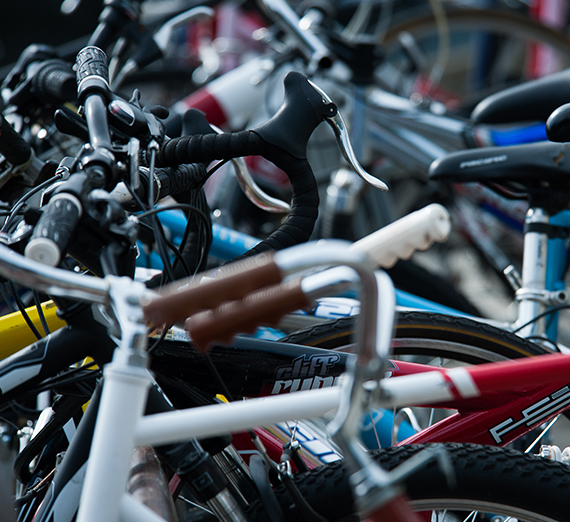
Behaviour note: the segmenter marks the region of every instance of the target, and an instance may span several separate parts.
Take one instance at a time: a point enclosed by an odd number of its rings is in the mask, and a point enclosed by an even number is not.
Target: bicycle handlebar
[[[277,250],[307,241],[312,233],[317,216],[319,200],[317,184],[310,166],[306,159],[306,144],[312,132],[323,119],[336,114],[336,106],[326,101],[304,76],[296,72],[290,72],[285,78],[285,101],[275,116],[265,123],[251,130],[234,133],[184,137],[170,140],[162,146],[158,156],[157,166],[175,166],[182,163],[193,163],[208,162],[219,159],[228,159],[250,155],[260,155],[271,161],[285,172],[291,182],[292,191],[291,212],[280,228],[243,256],[260,253],[269,250]]]
[[[85,47],[77,54],[76,65],[77,97],[83,105],[89,133],[91,148],[83,153],[80,159],[82,174],[76,175],[57,191],[48,204],[35,227],[32,237],[25,249],[26,256],[37,261],[53,266],[58,265],[66,250],[83,211],[82,200],[91,190],[109,185],[115,168],[115,160],[112,150],[110,132],[107,117],[106,99],[110,95],[106,54],[97,47]]]
[[[48,266],[23,256],[13,251],[8,247],[0,243],[0,274],[8,279],[15,281],[24,286],[44,292],[51,295],[83,300],[96,303],[107,303],[109,294],[109,282],[104,279],[83,276],[69,271]]]
[[[68,64],[64,61],[59,59],[52,59],[42,63],[35,74],[32,80],[33,90],[34,94],[41,100],[58,104],[71,101],[75,99],[77,94],[75,79],[75,75]]]
[[[106,54],[99,48],[95,46],[87,46],[80,50],[77,55],[75,65],[78,96],[80,102],[84,101],[87,94],[94,91],[106,95],[109,91],[109,74]]]
[[[49,266],[56,266],[61,262],[62,252],[66,252],[73,233],[83,212],[82,205],[79,199],[72,194],[62,193],[54,196],[47,205],[34,229],[32,236],[25,249],[26,257]]]
[[[85,118],[87,122],[92,149],[104,149],[111,150],[111,141],[107,117],[107,109],[106,102],[110,94],[108,66],[106,54],[96,46],[82,48],[77,55],[75,63],[78,99],[84,106]]]
[[[263,254],[224,266],[216,279],[206,279],[204,283],[196,282],[191,282],[180,288],[180,282],[169,285],[161,292],[161,296],[144,305],[143,310],[147,318],[155,325],[167,324],[182,321],[199,310],[212,309],[226,301],[237,300],[258,289],[278,283],[282,280],[282,274],[270,254]],[[198,276],[195,281],[201,281]]]
[[[314,277],[306,277],[302,285],[299,281],[278,284],[262,289],[261,284],[252,290],[253,285],[243,285],[239,288],[233,286],[226,288],[224,274],[219,275],[217,280],[219,285],[216,297],[219,304],[213,307],[200,302],[197,295],[191,295],[197,291],[190,288],[186,297],[192,300],[193,310],[209,310],[192,315],[186,320],[185,325],[193,341],[193,345],[199,350],[204,351],[215,341],[228,342],[238,333],[253,333],[258,326],[277,326],[281,318],[286,314],[309,306],[313,300],[314,295],[313,287],[320,288],[327,285],[331,281],[342,281],[338,272],[327,271]],[[399,258],[408,258],[417,250],[425,250],[435,241],[444,241],[451,230],[449,212],[440,204],[432,204],[405,217],[353,244],[349,249],[364,254],[373,265],[390,266]],[[165,304],[158,302],[153,306],[160,311]],[[280,260],[275,260],[283,272],[285,267]],[[181,308],[176,320],[180,321],[184,313]],[[246,277],[255,277],[255,273],[249,272]],[[244,294],[238,295],[240,290],[246,290]],[[240,270],[236,265],[233,270]],[[234,265],[227,265],[228,269]]]
[[[257,292],[251,293],[242,300],[227,302],[212,310],[199,312],[191,316],[185,322],[185,328],[190,334],[192,341],[193,347],[199,351],[205,352],[214,341],[223,342],[230,342],[237,333],[244,333],[253,334],[259,326],[277,327],[283,316],[296,310],[303,309],[311,305],[311,301],[306,295],[302,287],[301,281],[297,280],[269,287]]]
[[[426,250],[435,242],[442,242],[446,240],[451,230],[451,219],[448,211],[440,204],[431,204],[402,218],[355,242],[350,248],[364,252],[373,265],[382,268],[390,268],[400,259],[409,259],[416,250]]]

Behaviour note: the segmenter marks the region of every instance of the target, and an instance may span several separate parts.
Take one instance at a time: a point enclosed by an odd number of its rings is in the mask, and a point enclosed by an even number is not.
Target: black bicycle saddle
[[[466,150],[452,153],[434,161],[430,167],[429,174],[430,179],[451,182],[477,182],[501,184],[512,182],[527,187],[539,186],[548,183],[559,186],[570,186],[570,143],[537,142],[536,143],[503,147],[490,147]]]
[[[546,121],[552,112],[560,106],[570,101],[570,68],[563,71],[504,90],[487,97],[476,106],[471,115],[471,119],[476,123],[485,123],[489,124],[510,123],[525,121]]]

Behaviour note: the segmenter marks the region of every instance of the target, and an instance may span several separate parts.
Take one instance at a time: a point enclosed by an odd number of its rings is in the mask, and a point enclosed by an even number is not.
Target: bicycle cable
[[[29,316],[23,303],[18,295],[17,290],[13,281],[8,281],[8,287],[17,306],[25,321],[32,332],[38,340],[42,339],[43,337],[38,330]]]
[[[38,315],[41,324],[44,330],[46,336],[51,333],[42,306],[39,296],[38,292],[34,290],[32,293],[34,302]]]
[[[29,199],[37,193],[60,179],[65,175],[62,173],[56,173],[55,175],[35,187],[28,192],[17,201],[12,208],[7,218],[4,223],[0,228],[0,232],[5,232],[12,223],[14,216],[18,214],[28,199]]]
[[[546,316],[557,312],[566,309],[570,309],[570,304],[567,305],[559,305],[551,308],[539,314],[527,322],[513,330],[512,329],[512,333],[516,333],[527,326],[537,321]]]
[[[166,275],[166,282],[174,281],[174,277],[172,269],[165,246],[164,242],[166,239],[163,228],[156,215],[151,215],[151,222],[157,249],[163,265],[163,275]],[[149,155],[148,153],[149,167],[148,204],[148,209],[152,209],[155,205],[154,184],[152,181],[155,175],[156,153],[156,148],[149,145]],[[151,142],[154,143],[158,146],[155,141]]]

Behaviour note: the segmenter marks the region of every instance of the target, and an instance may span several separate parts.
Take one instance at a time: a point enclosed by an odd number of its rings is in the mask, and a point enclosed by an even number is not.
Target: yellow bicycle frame
[[[17,352],[37,340],[24,319],[21,312],[15,312],[0,317],[0,359],[3,359]],[[47,301],[41,305],[48,327],[52,332],[66,325],[66,323],[56,315],[57,308],[53,301]],[[40,321],[38,311],[34,305],[26,309],[28,315],[40,333],[44,332]]]

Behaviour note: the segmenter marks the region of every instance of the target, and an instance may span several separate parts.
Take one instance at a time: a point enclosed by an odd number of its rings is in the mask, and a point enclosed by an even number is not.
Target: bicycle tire
[[[461,8],[446,6],[445,11],[450,34],[464,34],[476,31],[481,33],[494,34],[504,39],[544,44],[557,54],[562,60],[561,68],[568,67],[570,63],[570,38],[565,34],[519,13],[509,10],[477,8]],[[388,62],[397,50],[401,49],[398,39],[402,33],[411,33],[418,41],[437,35],[435,16],[432,11],[420,14],[416,8],[411,16],[403,11],[386,31],[380,43],[383,49],[383,59]],[[466,92],[456,93],[462,96],[469,95],[470,105],[480,100],[484,96],[508,85],[502,84],[487,85],[483,92]],[[462,67],[468,66],[469,58],[462,54],[460,61]],[[510,78],[509,84],[516,83],[525,79],[522,74],[517,78]],[[443,81],[444,87],[449,88],[449,84]]]
[[[565,53],[570,53],[570,39],[563,33],[516,12],[497,9],[455,8],[447,6],[445,12],[450,24],[471,29],[476,26],[486,30],[497,30],[509,35],[523,37],[533,41],[545,43]],[[399,34],[403,31],[414,33],[433,29],[435,22],[435,18],[431,10],[430,13],[414,17],[393,25],[386,31],[382,43],[390,44],[396,41]]]
[[[469,318],[417,311],[403,311],[398,313],[392,346],[393,356],[416,355],[447,359],[473,364],[540,355],[552,352],[545,348],[505,330]],[[346,349],[351,345],[355,329],[354,316],[331,320],[298,331],[284,337],[279,341],[331,349]]]
[[[464,512],[478,511],[486,514],[509,516],[530,522],[566,521],[570,519],[566,492],[570,484],[570,467],[561,463],[503,448],[470,444],[447,443],[442,445],[445,449],[454,470],[456,487],[449,487],[445,476],[436,462],[432,461],[415,471],[405,482],[405,487],[413,509],[420,511],[452,510]],[[355,512],[347,475],[340,460],[296,476],[295,483],[305,498],[316,511],[328,520],[345,522],[360,520]],[[377,463],[387,470],[393,469],[428,446],[424,445],[409,445],[378,450],[371,453]],[[298,514],[287,492],[280,485],[275,492],[287,520],[298,520]],[[262,522],[268,521],[260,504],[256,502],[250,506],[250,519]]]

